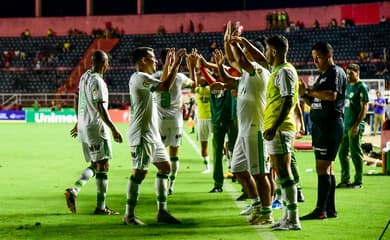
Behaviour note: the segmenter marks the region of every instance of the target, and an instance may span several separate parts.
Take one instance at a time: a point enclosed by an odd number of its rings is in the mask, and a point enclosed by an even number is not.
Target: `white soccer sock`
[[[170,176],[169,189],[172,189],[173,190],[174,185],[176,177],[178,173],[180,163],[179,165],[179,160],[176,156],[175,160],[171,160],[171,169]]]
[[[129,217],[135,216],[135,207],[137,203],[139,197],[140,189],[140,184],[134,182],[134,181],[130,178],[127,185],[127,200],[125,212],[125,216],[131,216]]]
[[[89,167],[85,169],[84,169],[80,176],[81,177],[77,180],[72,188],[72,193],[76,195],[77,196],[80,190],[95,174],[95,172]]]
[[[155,181],[155,187],[157,198],[157,204],[158,210],[167,210],[167,198],[168,180],[168,176],[164,174],[157,174]]]
[[[106,195],[108,187],[108,179],[107,172],[97,172],[96,174],[96,178],[97,196],[97,208],[101,209],[105,209],[106,205]]]
[[[295,222],[299,221],[298,217],[297,198],[297,188],[295,184],[292,185],[285,188],[284,189],[284,190],[286,194],[286,206],[288,215],[288,219]]]

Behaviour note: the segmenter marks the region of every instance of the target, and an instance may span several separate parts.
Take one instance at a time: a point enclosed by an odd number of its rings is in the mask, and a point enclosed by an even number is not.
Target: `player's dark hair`
[[[333,48],[330,43],[321,41],[320,41],[316,43],[315,44],[312,48],[312,50],[314,50],[324,55],[328,55],[333,56]]]
[[[132,63],[135,64],[142,59],[142,58],[147,56],[148,55],[148,51],[152,51],[153,53],[153,48],[147,47],[139,47],[135,49],[132,53]]]
[[[282,35],[272,35],[274,36],[270,36],[265,39],[265,43],[270,46],[271,46],[277,50],[278,52],[283,53],[287,53],[288,47],[288,42],[287,38]]]
[[[105,63],[105,59],[107,55],[104,51],[100,50],[95,50],[97,51],[93,52],[92,57],[92,65],[96,67],[100,67]]]

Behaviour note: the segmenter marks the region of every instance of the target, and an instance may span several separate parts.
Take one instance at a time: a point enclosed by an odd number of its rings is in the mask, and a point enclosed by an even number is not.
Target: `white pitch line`
[[[278,240],[278,238],[274,235],[269,227],[262,226],[256,225],[252,225],[256,230],[256,231],[262,239],[273,240]],[[238,208],[238,209],[242,209],[246,207],[245,203],[240,201],[235,201],[235,200],[239,195],[239,194],[234,188],[229,181],[224,181],[225,189],[226,187],[227,191],[231,196],[233,200],[236,204]],[[194,142],[188,134],[184,131],[183,130],[183,134],[186,139],[191,145],[196,152],[197,152],[200,157],[201,155],[200,149],[198,145],[198,144]]]

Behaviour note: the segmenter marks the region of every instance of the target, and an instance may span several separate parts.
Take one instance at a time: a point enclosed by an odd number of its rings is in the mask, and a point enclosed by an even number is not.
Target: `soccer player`
[[[198,137],[201,147],[201,154],[205,168],[202,173],[210,173],[210,167],[208,149],[208,140],[210,135],[212,131],[211,116],[210,97],[210,88],[205,78],[201,75],[198,76],[196,73],[196,69],[199,58],[197,51],[197,49],[193,49],[191,54],[186,57],[187,67],[189,71],[190,77],[194,82],[192,86],[192,92],[196,93],[195,97],[196,107],[196,122],[197,126],[196,126]]]
[[[298,76],[294,67],[288,62],[286,58],[288,50],[288,41],[283,35],[274,35],[266,38],[266,60],[271,65],[272,70],[267,89],[267,101],[264,116],[264,128],[265,130],[263,134],[270,157],[271,163],[276,173],[277,181],[280,185],[283,199],[286,204],[283,209],[284,211],[282,218],[272,226],[274,230],[300,230],[301,227],[298,216],[297,195],[297,188],[291,170],[291,158],[292,146],[296,131],[294,115],[294,109],[298,100]]]
[[[131,100],[131,109],[132,113],[128,130],[128,139],[132,157],[133,165],[133,171],[129,179],[127,189],[127,200],[125,212],[122,222],[128,225],[145,225],[142,221],[136,218],[135,213],[135,208],[138,201],[140,186],[146,175],[151,162],[157,167],[157,173],[155,181],[155,187],[156,191],[158,212],[157,217],[157,222],[162,223],[177,224],[181,222],[170,214],[167,209],[168,176],[171,170],[171,167],[167,152],[162,142],[158,127],[158,117],[157,106],[153,92],[157,91],[166,92],[172,87],[180,64],[185,53],[185,49],[181,49],[176,52],[171,48],[167,55],[166,62],[170,62],[170,66],[165,69],[160,80],[153,77],[152,74],[156,72],[157,59],[152,48],[144,47],[140,47],[135,49],[132,55],[135,66],[137,71],[130,76],[129,85],[129,89]]]
[[[346,70],[348,83],[346,93],[344,124],[344,130],[341,144],[340,145],[338,155],[340,160],[341,170],[341,182],[335,187],[360,188],[363,186],[362,180],[363,176],[363,151],[361,145],[362,144],[361,140],[364,132],[365,124],[364,119],[368,109],[368,88],[364,82],[360,81],[360,67],[356,64],[349,64]],[[355,175],[353,184],[350,182],[349,153],[355,169]]]
[[[182,73],[177,73],[173,86],[167,92],[156,92],[156,97],[159,120],[159,129],[161,137],[165,147],[169,147],[169,155],[171,163],[171,170],[169,178],[169,182],[168,195],[173,194],[174,186],[179,168],[179,149],[181,142],[183,131],[182,99],[182,88],[191,85],[193,81],[184,74]],[[162,49],[160,59],[165,62],[162,68],[168,68],[170,64],[165,61],[169,49]],[[158,79],[161,79],[163,71],[159,70],[153,76]]]
[[[273,224],[271,204],[272,200],[271,191],[271,186],[267,176],[270,170],[270,166],[267,162],[268,155],[267,151],[264,147],[262,135],[263,129],[263,119],[266,102],[266,89],[268,81],[270,75],[269,71],[254,61],[254,46],[244,38],[236,36],[232,38],[230,42],[232,48],[235,55],[236,61],[242,72],[242,76],[238,78],[233,78],[226,73],[223,67],[224,58],[221,51],[216,50],[215,55],[219,68],[219,73],[221,77],[226,83],[221,85],[233,88],[237,88],[237,110],[239,125],[238,136],[234,147],[232,161],[232,171],[248,195],[252,199],[252,203],[248,210],[253,212],[249,220],[250,224]],[[258,45],[256,50],[262,48],[261,43],[257,42]],[[218,84],[217,82],[213,87]]]
[[[81,76],[79,84],[78,100],[75,104],[75,108],[77,115],[77,122],[71,130],[71,137],[77,137],[82,145],[85,161],[91,164],[83,172],[72,188],[68,188],[64,193],[67,205],[72,213],[76,213],[76,198],[80,190],[90,179],[96,175],[97,197],[97,206],[94,213],[106,215],[119,214],[119,212],[109,209],[106,205],[106,196],[108,185],[108,181],[109,161],[112,156],[112,146],[109,132],[110,130],[115,141],[121,143],[123,138],[120,133],[113,123],[108,113],[108,89],[102,77],[108,68],[109,64],[107,55],[104,51],[98,50],[92,54],[92,68],[88,70]]]
[[[213,173],[214,187],[208,193],[219,193],[223,192],[224,175],[223,172],[223,154],[225,142],[225,137],[227,134],[228,142],[228,150],[232,152],[236,141],[238,130],[236,101],[231,89],[217,89],[212,91],[211,90],[210,101],[213,135]],[[199,70],[202,75],[209,84],[213,84],[216,80],[205,67],[210,67],[218,71],[215,64],[209,63],[203,57],[199,57]],[[230,67],[229,69],[236,72],[238,71]],[[222,81],[219,78],[218,81]]]
[[[301,220],[322,219],[333,217],[337,217],[335,205],[335,191],[336,183],[333,163],[335,160],[342,137],[344,128],[343,119],[346,86],[347,84],[346,75],[343,69],[335,64],[333,58],[333,48],[328,42],[317,42],[312,48],[312,55],[314,63],[320,72],[318,79],[311,88],[305,88],[305,84],[300,84],[300,95],[304,97],[306,103],[311,105],[311,110],[310,115],[313,123],[312,128],[312,143],[315,155],[316,163],[316,170],[318,179],[317,196],[317,203],[315,209],[310,213],[302,217]]]

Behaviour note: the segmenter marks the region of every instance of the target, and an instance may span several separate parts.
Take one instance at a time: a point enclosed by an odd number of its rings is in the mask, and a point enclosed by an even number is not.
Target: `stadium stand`
[[[25,39],[18,37],[0,37],[0,48],[2,52],[0,60],[0,93],[54,93],[63,85],[65,80],[72,70],[80,61],[94,40],[92,36],[83,35],[75,37],[58,36],[52,37],[32,37]],[[330,29],[326,27],[318,28],[306,28],[287,32],[281,29],[243,32],[248,39],[254,39],[273,34],[283,34],[289,39],[290,47],[288,59],[295,64],[298,69],[315,69],[311,56],[311,46],[318,41],[329,41],[335,48],[335,61],[343,66],[351,62],[359,63],[361,67],[361,78],[373,78],[384,77],[376,74],[382,71],[384,58],[383,49],[388,48],[388,39],[390,39],[390,24],[359,25],[346,27],[338,27]],[[189,49],[196,47],[207,58],[211,57],[211,44],[215,43],[218,47],[223,47],[223,32],[208,33],[179,33],[159,34],[125,35],[119,37],[119,42],[111,51],[111,67],[105,76],[110,92],[119,93],[128,91],[128,78],[134,70],[131,64],[130,54],[133,49],[140,46],[149,46],[154,48],[157,54],[165,47],[185,48]],[[70,43],[70,51],[63,51],[63,43]],[[9,52],[13,52],[9,64],[6,56]]]

